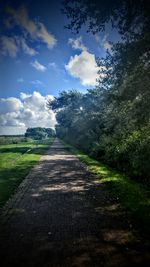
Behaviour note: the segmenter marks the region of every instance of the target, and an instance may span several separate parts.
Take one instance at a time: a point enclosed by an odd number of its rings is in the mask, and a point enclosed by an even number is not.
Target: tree
[[[55,135],[55,131],[54,130],[50,128],[35,127],[33,128],[29,128],[26,130],[25,137],[33,138],[33,139],[37,140],[41,140],[47,138],[53,137]]]
[[[88,30],[94,33],[105,28],[105,24],[109,21],[117,28],[122,37],[122,41],[113,45],[112,53],[107,53],[105,58],[98,59],[98,65],[103,67],[103,78],[95,89],[87,90],[87,94],[82,94],[77,91],[62,92],[50,105],[55,112],[58,124],[56,128],[57,134],[60,137],[96,158],[104,161],[108,164],[125,172],[137,179],[148,182],[150,169],[150,89],[150,53],[149,49],[150,45],[150,16],[148,2],[145,0],[137,1],[122,0],[106,1],[102,3],[102,1],[77,0],[69,1],[65,0],[63,11],[71,21],[67,28],[74,30],[79,31],[82,25],[86,23]]]
[[[66,27],[78,33],[82,26],[85,25],[87,26],[87,31],[91,32],[95,34],[96,32],[103,31],[105,28],[106,23],[110,22],[113,27],[117,28],[120,34],[124,35],[129,33],[137,33],[137,29],[139,32],[143,26],[149,15],[150,8],[148,0],[139,0],[138,2],[135,0],[114,0],[112,1],[108,0],[104,1],[100,0],[74,0],[70,1],[68,0],[64,0],[63,5],[62,12],[66,15],[70,22]]]

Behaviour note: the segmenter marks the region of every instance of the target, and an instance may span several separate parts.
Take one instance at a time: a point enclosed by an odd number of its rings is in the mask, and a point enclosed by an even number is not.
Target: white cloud
[[[5,126],[5,127],[9,126],[7,127],[25,127],[25,124],[23,122],[19,121],[18,116],[19,113],[15,112],[11,112],[10,114],[9,112],[5,114],[1,114],[0,117],[0,123],[1,127]]]
[[[33,62],[31,62],[31,64],[35,69],[39,71],[44,72],[47,68],[36,60]]]
[[[28,96],[32,96],[32,94],[28,94],[21,92],[20,95],[20,99],[23,100]]]
[[[28,46],[25,39],[21,37],[15,36],[13,37],[3,36],[0,38],[1,54],[6,55],[8,55],[12,57],[16,57],[18,52],[21,50],[26,54],[33,56],[37,54],[37,51],[36,51],[32,48]]]
[[[56,43],[56,40],[54,36],[50,33],[47,30],[43,23],[36,21],[31,20],[28,15],[27,11],[25,7],[18,8],[20,9],[15,10],[11,8],[8,8],[8,12],[11,16],[11,20],[17,25],[18,25],[23,28],[23,30],[33,38],[33,39],[38,40],[39,40],[45,43],[49,49],[53,48]],[[9,19],[10,21],[10,18]]]
[[[43,96],[38,92],[34,91],[33,94],[29,94],[23,93],[20,94],[20,99],[11,97],[12,98],[4,98],[0,99],[0,109],[1,113],[0,118],[0,125],[1,127],[0,134],[20,134],[24,133],[27,128],[30,127],[54,127],[56,123],[55,115],[53,111],[48,109],[47,106],[47,100],[51,100],[55,99],[51,95]]]
[[[1,54],[5,55],[9,55],[11,57],[16,57],[18,50],[18,49],[15,39],[11,37],[3,36],[0,38],[1,50]]]
[[[8,97],[10,98],[1,98],[0,101],[0,113],[4,113],[4,114],[8,112],[8,113],[10,112],[14,112],[20,110],[22,107],[22,103],[19,99],[12,97]]]
[[[82,51],[79,55],[71,56],[69,61],[67,65],[65,65],[66,70],[68,71],[71,76],[72,74],[72,76],[80,79],[82,85],[87,86],[93,86],[97,85],[99,80],[102,78],[103,78],[103,74],[98,74],[102,69],[102,67],[98,67],[95,57],[95,55],[89,52],[88,51],[87,47],[83,44],[81,35],[79,38],[75,39],[71,38],[68,40],[68,44],[69,44],[73,47],[71,48],[77,49]]]
[[[85,47],[82,41],[82,37],[80,35],[80,37],[76,39],[70,38],[69,37],[68,44],[69,44],[73,47],[72,48],[81,50],[82,51],[87,50],[87,49],[86,45]]]
[[[87,86],[85,85],[94,86],[97,84],[97,81],[95,80],[99,79],[98,71],[101,69],[97,66],[97,64],[95,59],[95,55],[90,53],[87,51],[82,51],[81,54],[73,56],[71,56],[69,61],[68,63],[65,67],[68,72],[74,77],[79,78],[82,84],[82,85]]]
[[[95,35],[95,38],[96,40],[100,45],[102,47],[106,50],[108,50],[110,52],[112,48],[112,44],[107,40],[108,36],[108,33],[107,35],[106,33],[102,39],[99,35]]]
[[[36,52],[33,48],[29,47],[24,38],[20,38],[19,42],[20,40],[20,44],[22,48],[22,50],[23,50],[25,54],[27,54],[31,56],[33,56],[37,54],[37,50]]]
[[[52,34],[48,33],[45,27],[42,23],[38,22],[37,26],[38,24],[37,37],[39,38],[45,43],[46,43],[48,48],[50,49],[54,47],[53,46],[56,44],[56,40]]]

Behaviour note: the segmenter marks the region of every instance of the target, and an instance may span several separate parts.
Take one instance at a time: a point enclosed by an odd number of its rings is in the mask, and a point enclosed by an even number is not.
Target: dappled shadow
[[[105,185],[99,185],[93,175],[87,171],[83,164],[72,155],[56,140],[49,154],[42,157],[39,165],[37,165],[20,187],[18,192],[9,204],[2,217],[0,249],[1,257],[4,261],[3,266],[29,266],[35,267],[80,266],[148,266],[149,260],[148,250],[149,248],[147,243],[139,238],[128,219],[126,212],[121,209],[116,199],[112,199],[106,189]]]

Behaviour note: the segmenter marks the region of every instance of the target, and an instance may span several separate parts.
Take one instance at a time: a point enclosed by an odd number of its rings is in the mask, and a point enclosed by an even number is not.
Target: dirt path
[[[132,229],[125,213],[119,207],[116,201],[110,198],[109,193],[104,186],[100,185],[96,182],[96,178],[87,171],[85,166],[74,156],[68,152],[58,140],[56,140],[49,151],[41,159],[39,163],[31,172],[21,185],[15,196],[10,200],[1,217],[0,253],[2,266],[29,267],[65,267],[88,266],[93,267],[102,266],[107,267],[113,266],[117,267],[126,266],[148,266],[150,259],[148,252],[148,244],[141,238],[137,237],[137,233]]]

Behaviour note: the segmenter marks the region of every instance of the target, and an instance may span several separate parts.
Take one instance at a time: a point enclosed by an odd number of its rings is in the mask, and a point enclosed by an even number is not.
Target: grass
[[[128,177],[118,172],[113,170],[107,166],[102,163],[91,158],[87,155],[80,151],[69,145],[64,143],[67,149],[68,149],[72,152],[83,162],[87,165],[89,170],[96,175],[99,179],[99,184],[105,184],[111,192],[110,193],[117,198],[122,207],[128,211],[128,212],[135,221],[136,219],[136,225],[143,231],[150,231],[149,229],[150,221],[150,200],[149,193],[148,189],[141,185],[135,181],[132,180]]]
[[[26,142],[30,139],[29,138],[25,138],[27,137],[21,135],[19,136],[15,136],[11,135],[13,136],[0,136],[0,145],[7,144],[5,145],[10,144],[18,144],[22,142]]]
[[[2,207],[9,198],[15,191],[18,186],[21,182],[26,176],[34,165],[38,162],[42,154],[46,153],[45,152],[53,142],[53,139],[46,139],[48,140],[38,141],[33,141],[22,143],[16,144],[0,145],[0,207]]]

